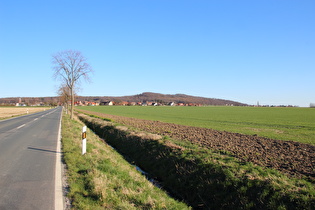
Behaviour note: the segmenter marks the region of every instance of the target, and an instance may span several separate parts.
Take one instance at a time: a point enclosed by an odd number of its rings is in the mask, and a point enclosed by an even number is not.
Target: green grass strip
[[[74,120],[70,120],[68,116],[64,116],[62,122],[62,140],[64,159],[67,166],[67,172],[68,182],[70,190],[67,196],[71,200],[73,209],[149,209],[190,209],[187,205],[171,198],[163,191],[152,184],[132,166],[120,155],[92,132],[88,129],[87,134],[87,154],[81,156],[81,136],[82,124]]]

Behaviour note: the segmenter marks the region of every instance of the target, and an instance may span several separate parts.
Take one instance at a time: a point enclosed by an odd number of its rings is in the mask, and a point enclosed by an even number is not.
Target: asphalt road
[[[57,143],[59,139],[59,128],[62,109],[59,106],[58,108],[11,119],[0,121],[0,210],[13,209],[43,209],[47,210],[51,209],[55,209],[55,180],[56,158],[60,152],[57,149]]]

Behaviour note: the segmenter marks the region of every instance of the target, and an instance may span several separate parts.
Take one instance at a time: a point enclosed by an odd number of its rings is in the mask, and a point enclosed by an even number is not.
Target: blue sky
[[[82,82],[80,95],[89,96],[121,96],[138,94],[144,92],[154,92],[168,94],[180,93],[205,97],[227,99],[252,104],[288,104],[306,106],[315,101],[315,0],[308,0],[185,0],[84,0],[8,1],[0,0],[0,97],[26,97],[55,96],[59,85],[53,76],[51,55],[64,50],[80,50],[95,71],[91,76],[92,83]]]

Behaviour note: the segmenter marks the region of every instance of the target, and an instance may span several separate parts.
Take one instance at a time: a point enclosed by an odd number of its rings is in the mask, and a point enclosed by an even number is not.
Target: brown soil
[[[304,177],[315,182],[315,146],[298,142],[275,140],[262,137],[241,134],[196,127],[187,126],[161,122],[138,119],[86,111],[83,112],[111,119],[118,123],[133,127],[144,131],[161,135],[168,136],[175,139],[182,140],[186,140],[217,151],[226,151],[230,153],[235,157],[245,162],[251,162],[260,166],[273,168],[292,176],[300,178]]]

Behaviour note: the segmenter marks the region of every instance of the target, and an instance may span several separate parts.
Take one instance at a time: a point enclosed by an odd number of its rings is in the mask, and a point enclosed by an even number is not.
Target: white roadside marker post
[[[82,154],[83,156],[86,152],[86,131],[87,127],[85,125],[82,130]]]

